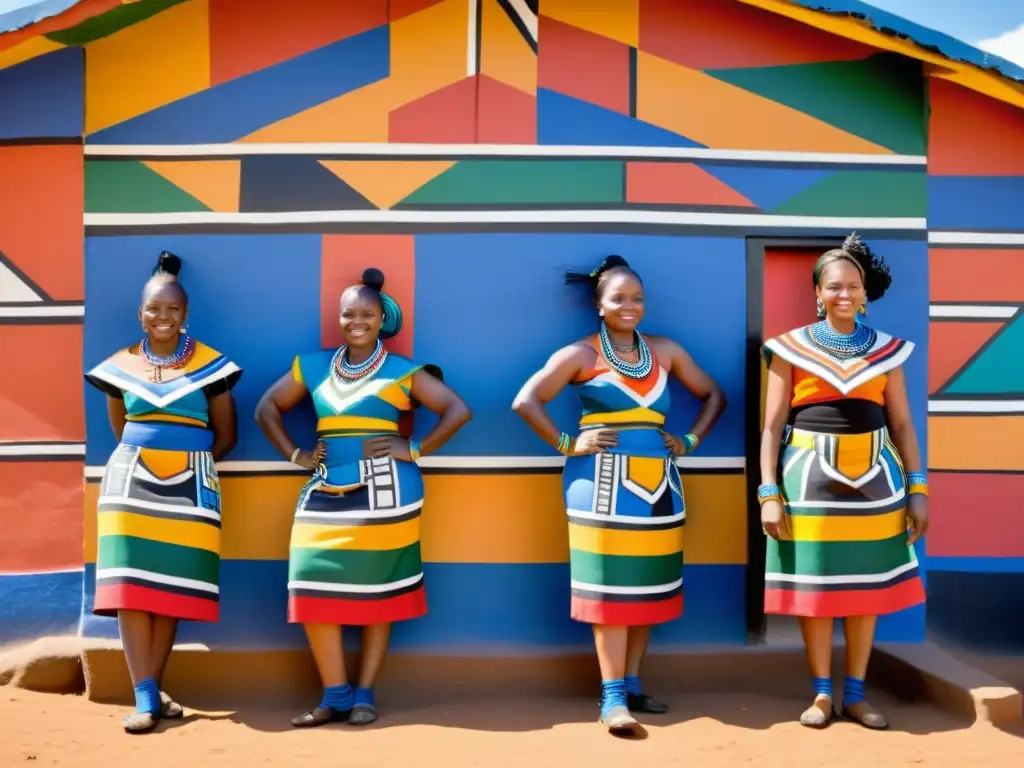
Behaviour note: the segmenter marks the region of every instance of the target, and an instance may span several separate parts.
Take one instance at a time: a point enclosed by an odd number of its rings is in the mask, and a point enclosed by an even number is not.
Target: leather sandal
[[[347,721],[352,710],[340,711],[336,710],[331,707],[317,707],[292,719],[291,724],[295,727],[317,727],[332,722]]]
[[[865,701],[861,701],[848,708],[844,706],[843,712],[843,716],[847,719],[871,730],[884,730],[888,728],[888,723],[884,716]]]
[[[666,714],[669,710],[668,705],[661,702],[646,694],[628,694],[627,699],[628,707],[631,712],[638,712],[650,714]]]
[[[161,719],[179,719],[183,717],[183,709],[181,705],[171,699],[169,695],[162,691],[160,692],[161,708]]]
[[[831,697],[825,696],[820,696],[815,699],[814,703],[801,714],[799,720],[800,724],[806,727],[816,729],[823,729],[828,727],[836,716]]]

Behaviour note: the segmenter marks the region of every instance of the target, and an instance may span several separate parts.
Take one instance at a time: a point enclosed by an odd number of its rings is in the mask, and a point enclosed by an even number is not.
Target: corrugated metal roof
[[[993,70],[1005,77],[1024,83],[1024,68],[995,55],[988,53],[946,34],[928,28],[876,8],[859,0],[789,0],[794,3],[809,9],[832,14],[848,16],[864,21],[880,32],[911,41],[925,49],[954,61],[971,64],[989,70]]]
[[[81,0],[0,0],[0,34],[15,31],[29,26],[42,20],[59,14],[78,4]]]

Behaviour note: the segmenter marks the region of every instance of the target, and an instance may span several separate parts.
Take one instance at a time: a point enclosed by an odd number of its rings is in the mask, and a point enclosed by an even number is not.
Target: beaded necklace
[[[178,369],[183,367],[189,362],[195,351],[195,340],[186,333],[180,341],[174,353],[167,356],[161,356],[154,353],[151,348],[148,337],[143,337],[139,345],[139,351],[144,360],[153,367],[152,378],[153,382],[162,382],[162,369]]]
[[[348,361],[347,346],[341,348],[335,355],[332,367],[332,374],[338,379],[345,382],[353,382],[369,377],[378,370],[386,358],[387,352],[379,338],[374,349],[369,358],[361,363],[354,365]]]
[[[641,380],[647,377],[653,371],[653,357],[649,347],[644,339],[638,332],[634,331],[634,337],[639,354],[638,362],[632,363],[621,359],[616,352],[609,336],[606,323],[602,322],[599,336],[603,355],[611,367],[622,376],[636,380]]]
[[[849,334],[842,334],[834,330],[827,322],[823,320],[808,327],[808,336],[815,345],[833,355],[840,358],[849,358],[861,356],[867,352],[876,343],[877,335],[875,331],[865,325],[858,323],[854,331]]]

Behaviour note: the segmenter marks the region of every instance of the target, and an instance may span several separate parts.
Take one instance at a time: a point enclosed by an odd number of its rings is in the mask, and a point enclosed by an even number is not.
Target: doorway
[[[842,238],[747,238],[747,322],[745,402],[747,416],[745,442],[748,524],[748,562],[746,592],[746,611],[748,642],[752,644],[800,642],[797,622],[786,617],[766,617],[764,610],[764,574],[766,550],[764,535],[761,528],[757,491],[760,481],[759,453],[764,417],[764,396],[768,373],[761,353],[764,340],[816,321],[811,272],[815,261],[824,251],[842,246]]]

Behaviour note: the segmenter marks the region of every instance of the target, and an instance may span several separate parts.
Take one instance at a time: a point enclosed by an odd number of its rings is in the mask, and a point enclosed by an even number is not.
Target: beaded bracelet
[[[773,500],[782,501],[781,492],[777,484],[770,483],[768,484],[761,484],[758,488],[758,501],[761,506],[768,501]]]
[[[928,491],[927,475],[923,472],[911,472],[907,474],[908,491],[908,495],[913,494],[918,494],[928,497]]]
[[[565,432],[561,432],[559,438],[557,446],[556,446],[559,453],[566,455],[571,451],[573,443],[573,438]]]
[[[686,433],[681,439],[684,445],[684,454],[689,454],[694,450],[699,443],[699,439],[692,433]]]
[[[414,438],[409,440],[409,451],[412,462],[417,462],[421,456],[420,445],[417,439]]]

